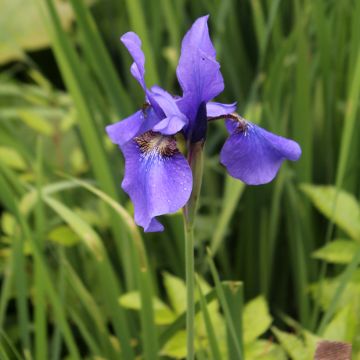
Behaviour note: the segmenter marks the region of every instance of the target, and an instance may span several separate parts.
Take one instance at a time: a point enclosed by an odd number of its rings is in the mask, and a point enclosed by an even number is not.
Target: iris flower
[[[134,61],[130,69],[131,73],[141,86],[145,95],[145,104],[141,109],[122,121],[107,126],[106,130],[111,140],[120,147],[125,159],[125,174],[122,183],[122,188],[130,197],[134,205],[135,222],[144,228],[145,232],[163,231],[164,227],[155,217],[176,212],[186,204],[191,194],[193,182],[191,169],[187,159],[179,150],[175,135],[181,133],[189,144],[205,141],[208,123],[214,120],[225,119],[229,136],[221,150],[220,161],[227,169],[230,175],[250,185],[257,185],[269,182],[274,178],[285,158],[294,161],[300,157],[301,150],[298,144],[292,140],[275,135],[247,121],[235,113],[236,104],[224,104],[211,101],[224,90],[224,83],[219,64],[216,60],[216,52],[210,38],[207,23],[208,15],[196,20],[182,41],[181,53],[176,73],[183,93],[181,97],[175,97],[157,85],[147,89],[145,82],[145,58],[141,48],[141,39],[133,32],[129,32],[120,37]]]

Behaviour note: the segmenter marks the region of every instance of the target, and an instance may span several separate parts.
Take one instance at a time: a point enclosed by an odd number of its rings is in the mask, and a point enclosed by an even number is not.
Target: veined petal
[[[199,104],[209,101],[223,91],[224,85],[223,78],[220,71],[220,66],[215,57],[216,52],[209,36],[207,21],[209,16],[205,16],[196,20],[185,36],[182,42],[181,54],[177,70],[177,76],[183,91],[183,99],[179,101],[179,106],[182,111],[191,121],[195,121],[197,111]]]
[[[133,32],[126,32],[121,38],[122,43],[123,43],[129,52],[135,62],[131,66],[130,71],[133,76],[140,84],[145,91],[146,89],[144,76],[145,74],[145,57],[143,52],[141,48],[142,43],[141,40],[137,34]]]
[[[223,115],[230,114],[236,111],[237,103],[235,102],[231,104],[226,104],[215,102],[208,102],[206,106],[207,116],[208,117],[217,117]]]
[[[134,205],[135,211],[135,220],[137,224],[143,227],[146,232],[157,231],[162,231],[163,227],[155,217],[165,214],[174,213],[186,204],[190,196],[192,188],[192,174],[188,163],[184,156],[177,150],[175,138],[171,136],[165,136],[151,131],[125,144],[122,148],[125,159],[125,175],[122,183],[122,187],[129,195]]]
[[[152,108],[151,107],[144,110],[140,110],[123,120],[113,124],[107,126],[106,131],[108,135],[112,142],[119,145],[120,147],[135,137],[141,135],[146,132],[152,129],[155,125],[161,121]]]
[[[222,148],[221,155],[221,162],[227,169],[230,175],[250,185],[258,185],[267,183],[273,180],[277,173],[283,161],[287,159],[293,161],[299,160],[301,153],[301,148],[295,141],[273,134],[253,124],[244,121],[234,129]],[[229,130],[231,124],[227,125]]]

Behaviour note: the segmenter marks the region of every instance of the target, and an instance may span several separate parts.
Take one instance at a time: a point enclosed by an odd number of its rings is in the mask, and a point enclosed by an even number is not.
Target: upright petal
[[[121,38],[122,43],[123,43],[129,52],[135,62],[131,66],[130,71],[133,76],[140,84],[145,91],[146,89],[144,76],[145,74],[145,57],[143,52],[141,48],[142,43],[141,40],[137,34],[133,32],[126,32]]]
[[[204,16],[196,20],[185,36],[182,42],[181,54],[177,70],[177,76],[183,91],[183,99],[179,101],[179,106],[182,111],[191,121],[195,121],[199,105],[204,102],[206,103],[223,91],[224,85],[223,78],[220,71],[220,66],[215,57],[216,52],[210,38],[207,24],[208,16]]]
[[[243,123],[238,127],[232,127],[232,133],[223,146],[221,153],[221,162],[227,169],[230,175],[250,185],[258,185],[270,182],[276,175],[282,163],[286,159],[294,161],[299,159],[301,155],[301,150],[299,145],[294,141],[271,133],[251,123]],[[231,130],[231,126],[228,126],[228,130]]]
[[[121,186],[129,195],[134,205],[135,211],[135,220],[137,224],[143,227],[146,232],[157,231],[163,231],[163,226],[157,221],[156,216],[175,212],[185,205],[190,196],[192,188],[192,174],[188,163],[184,156],[177,149],[175,139],[171,136],[164,136],[158,133],[149,132],[127,143],[122,148],[125,159],[125,176]]]
[[[123,120],[113,124],[107,126],[106,131],[108,135],[112,142],[119,145],[120,147],[135,137],[141,135],[146,132],[150,130],[160,122],[161,120],[154,111],[151,107],[144,110],[140,110]]]

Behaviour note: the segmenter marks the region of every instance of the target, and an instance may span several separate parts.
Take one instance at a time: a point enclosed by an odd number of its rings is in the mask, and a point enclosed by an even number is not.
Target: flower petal
[[[145,110],[140,110],[123,120],[113,124],[107,126],[106,131],[108,135],[112,142],[119,145],[120,147],[135,137],[140,135],[152,129],[155,125],[162,120],[157,116],[152,108],[149,108]]]
[[[155,231],[163,231],[163,226],[154,218],[157,216],[175,212],[185,205],[190,196],[192,188],[192,174],[188,163],[184,156],[174,147],[175,138],[151,132],[144,135],[140,140],[133,140],[127,143],[122,148],[125,159],[125,176],[121,186],[129,195],[134,205],[135,211],[135,220],[137,224],[143,227],[146,232]],[[167,142],[169,142],[170,149],[164,156],[164,150]]]
[[[206,104],[207,117],[217,117],[223,115],[230,114],[236,111],[237,103],[235,102],[231,104],[226,104],[214,102],[210,102]]]
[[[127,32],[120,39],[127,49],[135,62],[131,66],[130,71],[133,76],[140,84],[145,91],[146,89],[144,76],[145,74],[145,67],[144,69],[145,61],[145,57],[143,52],[141,48],[142,43],[141,40],[137,34],[133,32]]]
[[[223,78],[220,71],[220,66],[215,57],[216,52],[209,36],[207,21],[209,16],[205,16],[196,20],[185,36],[182,42],[181,54],[177,70],[177,76],[183,91],[183,97],[179,102],[179,107],[186,116],[194,123],[199,105],[203,102],[209,101],[223,91],[224,87]]]
[[[183,117],[179,117],[175,115],[174,116],[170,116],[165,118],[158,123],[158,124],[154,126],[152,130],[159,132],[164,135],[173,135],[181,131],[187,123],[187,119]]]
[[[178,132],[184,128],[188,124],[188,120],[186,116],[180,111],[177,105],[176,100],[174,97],[163,89],[157,86],[151,87],[151,94],[153,101],[155,101],[162,110],[166,117],[157,125],[152,130],[161,132],[163,134],[172,135]]]
[[[286,159],[294,161],[299,160],[301,153],[301,148],[295,141],[273,134],[251,123],[246,123],[246,128],[234,130],[223,146],[221,153],[221,162],[227,169],[230,175],[250,185],[258,185],[267,183],[273,180],[277,173],[282,163]]]

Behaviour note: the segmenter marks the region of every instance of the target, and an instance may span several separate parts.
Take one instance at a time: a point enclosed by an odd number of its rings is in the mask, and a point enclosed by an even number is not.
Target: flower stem
[[[193,178],[193,189],[189,200],[183,209],[184,216],[185,238],[185,251],[186,273],[187,308],[186,320],[187,340],[187,360],[193,360],[195,351],[194,346],[195,333],[194,322],[195,313],[194,302],[194,225],[201,187],[203,167],[203,142],[198,142],[190,145],[188,160],[192,170]]]
[[[195,339],[194,318],[195,314],[194,309],[194,237],[193,228],[185,226],[185,242],[186,270],[186,288],[187,298],[186,296],[187,304],[186,320],[187,340],[187,360],[194,360],[194,337]]]

